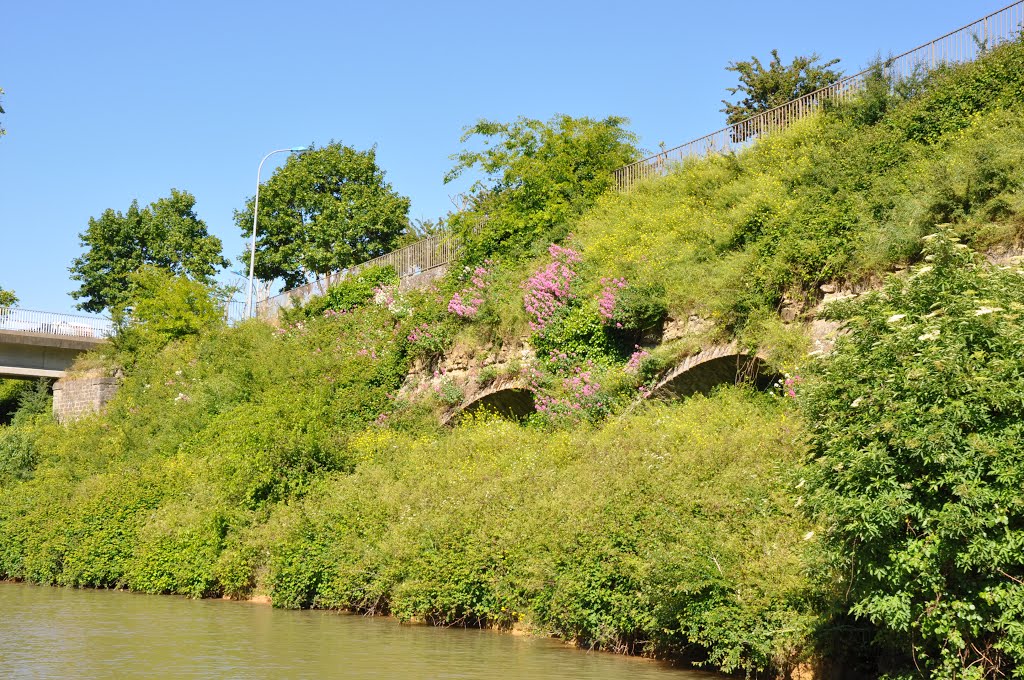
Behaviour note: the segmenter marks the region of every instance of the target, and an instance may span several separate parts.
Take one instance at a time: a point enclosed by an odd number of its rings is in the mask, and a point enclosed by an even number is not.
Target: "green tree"
[[[736,102],[722,101],[728,124],[738,123],[760,112],[774,108],[792,100],[815,91],[839,79],[843,72],[830,69],[841,60],[835,59],[820,64],[820,56],[814,53],[809,56],[798,56],[788,65],[783,65],[777,50],[771,50],[772,57],[767,69],[755,55],[749,61],[731,62],[725,69],[737,73],[740,81],[736,87],[727,88],[731,95],[742,94],[741,99]]]
[[[639,157],[635,135],[624,128],[626,118],[613,117],[597,120],[559,115],[546,122],[522,117],[511,123],[482,120],[465,130],[460,142],[479,137],[484,148],[477,150],[465,150],[451,157],[457,164],[446,174],[445,183],[451,182],[471,170],[481,175],[469,189],[468,208],[452,216],[449,226],[463,237],[469,255],[524,253],[532,242],[550,238],[553,229],[580,215],[596,198],[613,184],[613,171]]]
[[[71,293],[73,298],[82,300],[77,307],[92,313],[123,306],[129,286],[129,275],[147,263],[203,283],[211,283],[218,268],[227,267],[230,263],[221,255],[222,245],[220,239],[208,233],[206,225],[194,212],[195,198],[190,192],[172,189],[169,197],[159,199],[143,209],[134,200],[126,213],[108,209],[98,218],[90,218],[88,229],[78,236],[86,252],[74,260],[70,268],[72,280],[83,282],[78,290]]]
[[[291,157],[260,189],[255,275],[263,281],[283,279],[285,288],[292,288],[325,275],[368,260],[392,250],[401,234],[408,228],[409,199],[397,193],[385,179],[385,172],[377,165],[375,148],[360,151],[333,141],[324,147]],[[249,199],[244,210],[235,211],[235,220],[245,239],[250,240],[253,220],[253,199]],[[249,252],[240,257],[248,266]]]
[[[123,300],[123,306],[112,310],[118,328],[117,341],[120,348],[136,351],[143,347],[161,347],[174,340],[215,328],[223,322],[223,311],[212,286],[175,274],[164,268],[148,264],[129,275],[129,289]]]
[[[0,288],[0,307],[12,307],[16,305],[19,300],[14,291]]]
[[[833,310],[833,314],[849,319],[850,335],[843,339],[809,388],[805,401],[812,430],[813,470],[804,491],[823,532],[822,542],[835,567],[826,580],[854,617],[870,621],[907,661],[907,677],[964,678],[1020,677],[1024,662],[1024,508],[1021,491],[1024,486],[1024,371],[1024,324],[1024,280],[1018,271],[990,266],[965,247],[942,234],[929,239],[925,249],[928,264],[890,282],[883,292]]]

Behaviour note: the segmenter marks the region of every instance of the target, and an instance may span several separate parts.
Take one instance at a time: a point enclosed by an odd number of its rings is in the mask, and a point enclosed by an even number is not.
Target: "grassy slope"
[[[788,492],[800,477],[802,428],[783,402],[736,389],[674,405],[648,407],[586,427],[546,430],[485,421],[442,433],[418,407],[393,408],[392,398],[410,359],[409,327],[442,316],[443,299],[410,298],[414,316],[398,318],[380,307],[311,322],[282,335],[255,324],[179,344],[138,360],[108,413],[63,429],[41,419],[0,430],[0,455],[7,461],[39,461],[29,482],[6,472],[0,492],[0,574],[47,583],[117,587],[194,595],[269,593],[277,605],[347,607],[443,622],[507,626],[522,622],[594,646],[625,651],[676,654],[728,668],[784,668],[798,660],[811,625],[802,555],[806,527]],[[1024,126],[1020,121],[1024,47],[1001,48],[985,62],[936,77],[922,96],[876,117],[866,103],[811,119],[735,157],[698,161],[626,195],[608,195],[575,226],[573,239],[584,254],[578,290],[588,300],[604,275],[663,286],[673,315],[700,312],[719,320],[720,333],[749,328],[763,339],[782,294],[809,294],[821,279],[868,277],[917,253],[918,237],[949,221],[976,245],[1011,242],[1021,225]],[[517,335],[524,324],[519,283],[536,264],[499,269],[488,295],[490,328],[464,327],[481,336]],[[389,428],[373,424],[380,413],[391,413]]]

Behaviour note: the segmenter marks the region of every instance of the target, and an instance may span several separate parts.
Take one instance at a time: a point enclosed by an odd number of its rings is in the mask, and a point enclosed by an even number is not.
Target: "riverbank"
[[[824,110],[739,152],[692,161],[627,193],[595,194],[554,212],[522,198],[513,182],[460,216],[466,261],[433,289],[397,292],[394,271],[363,272],[274,325],[209,326],[174,338],[128,331],[98,363],[120,361],[126,376],[105,413],[62,427],[29,400],[0,432],[0,575],[45,584],[106,587],[207,598],[269,595],[276,608],[347,610],[447,626],[534,630],[592,649],[683,660],[756,678],[786,677],[813,660],[860,677],[967,677],[1013,673],[1024,655],[1017,619],[1024,606],[1020,450],[1023,281],[1017,263],[987,264],[976,253],[1024,239],[1024,43],[989,50],[977,63],[890,83],[881,70],[863,96]],[[444,371],[454,356],[480,361],[474,386],[514,385],[534,409],[520,421],[469,410],[466,391]],[[881,289],[823,310],[831,323],[848,331],[828,357],[812,354],[802,321],[823,299],[822,285],[878,281],[897,270]],[[716,358],[701,382],[711,395],[649,402],[653,387],[705,348],[725,344],[745,351]],[[755,378],[762,363],[782,380],[761,392]],[[462,420],[439,421],[464,405]]]

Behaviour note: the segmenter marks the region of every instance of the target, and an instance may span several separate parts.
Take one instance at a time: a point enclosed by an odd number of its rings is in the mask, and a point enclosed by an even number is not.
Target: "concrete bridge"
[[[44,312],[14,308],[0,307],[0,378],[62,378],[78,354],[96,347],[106,341],[112,333],[112,326],[109,320],[86,316]]]

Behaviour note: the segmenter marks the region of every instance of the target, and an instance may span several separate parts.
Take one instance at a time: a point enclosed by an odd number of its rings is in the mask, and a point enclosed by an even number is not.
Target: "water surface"
[[[0,583],[0,678],[338,678],[342,679],[385,678],[433,679],[520,678],[526,680],[546,678],[660,680],[711,680],[722,676],[677,669],[652,661],[575,650],[555,641],[485,631],[402,625],[393,620],[317,611],[284,611],[257,604],[143,595],[123,592],[80,590]]]

